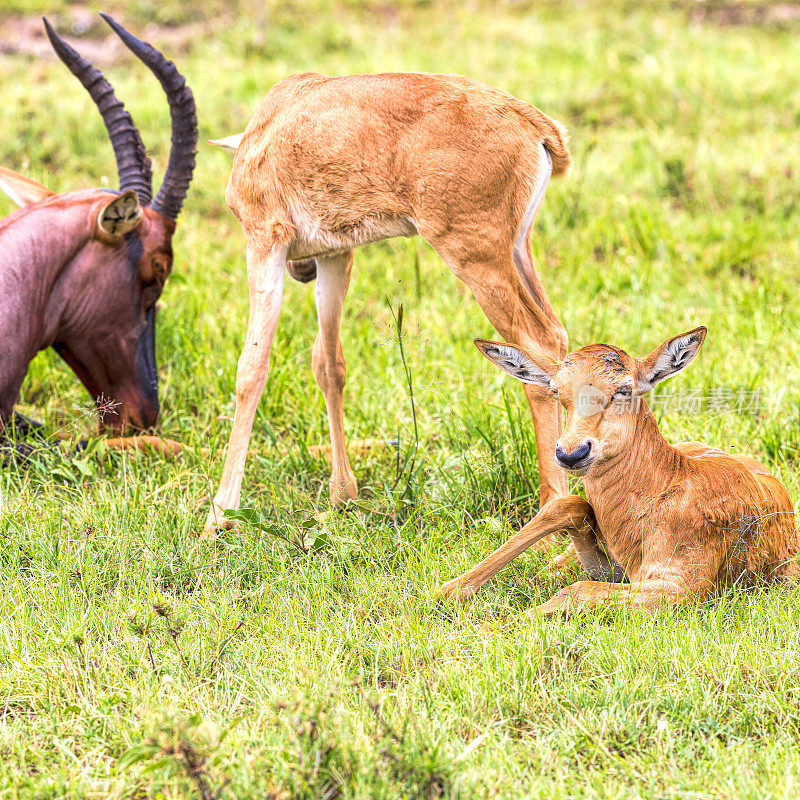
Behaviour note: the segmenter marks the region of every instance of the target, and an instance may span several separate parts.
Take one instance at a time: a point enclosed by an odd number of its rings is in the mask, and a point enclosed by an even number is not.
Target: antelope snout
[[[132,408],[128,411],[127,418],[127,422],[129,426],[136,430],[147,430],[155,427],[159,416],[160,409],[157,399],[155,405],[149,401],[143,401],[138,404],[138,408]]]
[[[157,398],[141,397],[133,392],[115,401],[111,401],[99,408],[101,428],[108,429],[119,435],[127,435],[147,430],[156,426],[160,410]]]
[[[589,465],[593,459],[592,449],[592,445],[591,441],[587,440],[577,446],[576,448],[569,452],[562,448],[561,444],[557,443],[555,450],[555,457],[559,464],[564,468],[570,470],[579,470]]]

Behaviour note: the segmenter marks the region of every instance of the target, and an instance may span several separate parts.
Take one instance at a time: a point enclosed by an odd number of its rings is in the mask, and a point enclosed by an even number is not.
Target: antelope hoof
[[[548,571],[559,573],[569,571],[580,563],[575,553],[574,545],[572,543],[560,554],[550,560],[547,567]]]
[[[534,610],[527,611],[525,615],[530,618],[534,618],[538,616],[540,618],[547,618],[558,615],[563,615],[565,612],[560,603],[554,603],[551,599]]]
[[[330,497],[331,503],[334,507],[341,508],[345,507],[350,501],[354,501],[357,497],[358,491],[357,482],[355,476],[351,471],[341,477],[331,478],[330,485]]]
[[[468,584],[464,584],[459,577],[443,584],[437,591],[437,598],[445,601],[466,603],[472,600],[477,593],[477,589]]]
[[[200,538],[205,540],[216,539],[221,532],[233,530],[237,527],[235,520],[227,519],[224,515],[224,511],[218,506],[213,504],[203,528]]]
[[[533,618],[538,617],[548,618],[557,615],[568,616],[579,608],[568,591],[561,590],[547,601],[536,608],[526,612],[526,616]]]

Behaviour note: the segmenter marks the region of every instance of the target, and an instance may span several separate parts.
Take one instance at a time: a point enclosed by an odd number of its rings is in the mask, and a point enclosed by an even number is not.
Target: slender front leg
[[[557,614],[571,615],[584,610],[604,605],[627,605],[654,611],[663,606],[695,602],[707,597],[713,585],[713,580],[689,580],[677,575],[640,581],[630,584],[625,584],[590,581],[577,582],[561,590],[549,600],[534,610],[526,612],[526,616],[533,616],[537,614],[547,617]]]
[[[236,406],[232,430],[220,484],[204,527],[205,534],[214,535],[218,528],[232,528],[232,521],[224,519],[224,510],[239,508],[242,479],[254,417],[267,380],[270,351],[280,310],[287,249],[286,245],[276,245],[266,253],[251,241],[247,248],[247,265],[250,296],[250,310],[246,338],[238,363],[236,382]]]
[[[312,367],[315,378],[325,398],[331,441],[331,461],[330,498],[333,505],[342,505],[357,497],[357,483],[349,462],[344,429],[343,395],[346,378],[346,364],[340,338],[340,324],[343,305],[349,284],[354,254],[350,251],[333,257],[317,258],[316,287],[316,299],[319,328],[312,355]]]
[[[574,554],[591,578],[596,581],[606,581],[614,583],[618,583],[628,580],[625,571],[612,556],[606,550],[599,540],[597,526],[584,526],[579,529],[574,529],[570,531],[571,544],[569,549],[574,549]]]
[[[569,496],[554,499],[545,504],[534,518],[507,542],[476,566],[461,576],[442,585],[437,593],[440,598],[470,600],[486,582],[503,569],[522,552],[537,542],[559,532],[564,532],[570,535],[574,532],[582,532],[587,526],[591,529],[596,523],[593,511],[588,502],[579,496]]]

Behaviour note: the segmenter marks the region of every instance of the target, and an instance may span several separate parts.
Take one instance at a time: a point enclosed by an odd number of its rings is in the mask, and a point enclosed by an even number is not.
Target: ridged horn
[[[120,191],[134,190],[142,207],[150,204],[152,196],[152,168],[139,132],[123,104],[116,98],[113,88],[100,71],[62,39],[54,30],[47,19],[43,18],[46,33],[56,53],[61,60],[79,80],[94,101],[102,117],[112,144],[117,164]]]
[[[158,79],[167,95],[171,117],[171,148],[167,169],[162,184],[149,207],[173,221],[177,219],[190,184],[195,164],[195,156],[198,137],[197,119],[193,95],[184,78],[178,71],[173,62],[169,61],[155,48],[134,36],[108,15],[101,12],[103,18],[131,51],[152,70]]]

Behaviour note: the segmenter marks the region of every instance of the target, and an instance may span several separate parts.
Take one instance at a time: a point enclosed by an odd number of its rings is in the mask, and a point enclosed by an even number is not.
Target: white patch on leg
[[[526,249],[526,240],[531,226],[542,201],[552,173],[552,159],[546,147],[541,143],[542,159],[545,166],[541,180],[534,189],[531,200],[520,225],[514,245],[514,261],[519,264],[524,262]]]

